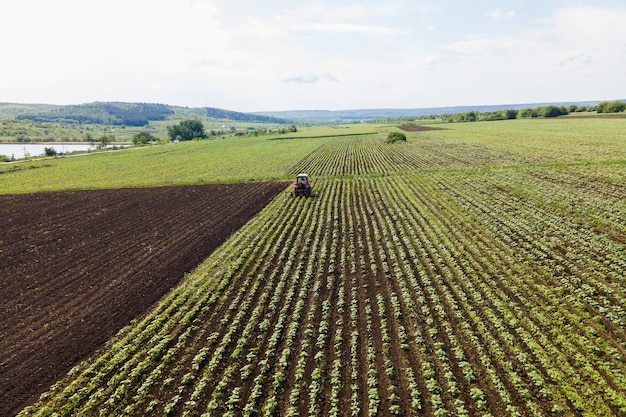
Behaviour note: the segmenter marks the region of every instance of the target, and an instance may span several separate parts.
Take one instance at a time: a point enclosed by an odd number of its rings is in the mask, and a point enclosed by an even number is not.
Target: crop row
[[[321,145],[288,171],[294,175],[299,172],[306,172],[315,176],[334,176],[380,174],[421,170],[469,168],[520,164],[534,161],[519,153],[503,150],[493,146],[468,142],[437,140],[422,137],[405,143],[389,145],[378,135],[338,137]]]
[[[275,415],[435,415],[439,416],[584,414],[615,415],[625,414],[626,371],[624,321],[624,243],[597,228],[579,229],[580,224],[564,218],[558,208],[515,194],[515,176],[475,174],[414,175],[317,181],[315,190],[324,198],[300,199],[280,196],[245,228],[231,238],[148,315],[122,331],[97,358],[80,365],[22,415]],[[546,202],[556,190],[541,187]]]

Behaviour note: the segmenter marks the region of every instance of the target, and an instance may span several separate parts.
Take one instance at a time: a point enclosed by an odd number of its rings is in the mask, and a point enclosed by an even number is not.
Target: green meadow
[[[290,173],[296,163],[324,143],[342,135],[359,135],[376,133],[376,128],[368,125],[357,126],[309,128],[295,133],[270,135],[257,137],[242,137],[228,136],[222,139],[181,142],[111,151],[72,155],[61,157],[31,159],[17,162],[0,164],[0,194],[66,190],[155,186],[189,184],[283,179]]]
[[[306,168],[308,155],[324,146],[340,145],[348,142],[362,146],[381,146],[395,153],[405,152],[428,155],[449,154],[463,161],[479,163],[437,166],[404,165],[398,168],[390,167],[388,173],[425,169],[473,168],[491,169],[509,166],[597,163],[623,163],[626,159],[626,119],[616,118],[606,119],[587,117],[564,117],[556,119],[526,119],[509,121],[437,124],[440,129],[422,132],[407,132],[408,142],[404,144],[383,146],[387,133],[396,129],[396,125],[374,124],[341,125],[332,127],[301,128],[296,133],[241,137],[229,136],[219,139],[173,143],[106,152],[48,158],[41,158],[0,164],[0,193],[6,194],[79,189],[160,186],[167,185],[269,180],[290,178],[301,167]]]

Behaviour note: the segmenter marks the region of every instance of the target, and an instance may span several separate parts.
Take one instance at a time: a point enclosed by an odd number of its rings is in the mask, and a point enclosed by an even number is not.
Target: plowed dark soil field
[[[0,196],[0,416],[10,416],[31,403],[55,381],[66,373],[78,362],[91,354],[121,328],[143,313],[224,241],[258,212],[288,184],[282,182],[247,183],[109,190],[99,190]]]

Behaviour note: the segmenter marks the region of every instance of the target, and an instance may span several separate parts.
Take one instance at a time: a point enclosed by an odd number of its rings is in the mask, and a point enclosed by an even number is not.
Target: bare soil
[[[63,376],[76,364],[89,356],[121,328],[144,313],[233,233],[241,227],[288,185],[284,182],[246,183],[108,190],[79,191],[0,196],[0,416],[10,416],[33,402],[53,383]]]

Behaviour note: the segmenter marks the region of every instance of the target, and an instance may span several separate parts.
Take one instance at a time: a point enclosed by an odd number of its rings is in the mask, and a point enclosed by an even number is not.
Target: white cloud
[[[507,19],[511,18],[515,16],[515,11],[511,10],[504,11],[504,10],[498,8],[494,10],[487,14],[489,16],[496,20]]]
[[[290,76],[285,78],[284,82],[289,83],[311,84],[315,84],[323,81],[334,82],[340,81],[333,75],[328,73],[324,74],[314,74],[310,73],[312,74],[304,75]]]
[[[459,54],[480,56],[485,57],[496,57],[500,55],[517,53],[521,50],[529,50],[533,48],[534,43],[528,40],[518,38],[509,36],[489,36],[481,35],[479,36],[471,36],[466,39],[446,45],[445,49]]]
[[[448,55],[441,53],[432,53],[434,54],[429,54],[424,56],[421,61],[421,62],[427,67],[435,68],[441,65],[446,63],[448,59]]]
[[[626,96],[619,75],[626,65],[626,35],[626,28],[621,24],[626,18],[626,9],[589,7],[567,7],[555,10],[551,15],[536,21],[528,21],[514,31],[468,35],[442,46],[440,54],[430,56],[430,62],[439,74],[448,76],[450,90],[459,89],[459,101],[467,103],[502,103],[571,100],[587,100]]]
[[[563,96],[580,99],[626,96],[621,73],[626,66],[626,11],[625,7],[557,6],[534,0],[515,3],[515,10],[500,8],[486,13],[469,3],[398,0],[382,2],[370,0],[314,0],[304,3],[279,0],[262,4],[251,0],[233,2],[222,0],[63,0],[21,0],[2,5],[3,23],[0,27],[4,59],[0,71],[0,101],[71,103],[100,100],[151,101],[194,106],[210,105],[242,111],[304,107],[310,108],[405,107],[524,101],[531,97],[558,100]]]
[[[360,33],[374,35],[397,35],[405,32],[406,31],[395,28],[376,25],[367,25],[348,23],[319,22],[317,23],[311,23],[295,25],[290,28],[293,30],[298,31],[300,30],[305,31],[309,30],[312,31],[338,33]]]
[[[592,61],[589,57],[584,54],[577,54],[579,55],[570,56],[556,62],[555,65],[562,67],[573,66],[577,66],[582,64],[587,65],[591,65]]]
[[[540,30],[529,33],[540,45],[546,64],[550,64],[554,67],[574,73],[593,75],[596,80],[586,79],[586,83],[603,85],[610,74],[612,78],[615,73],[622,70],[626,64],[626,28],[622,23],[626,18],[626,8],[613,9],[586,6],[565,8],[556,12],[552,18],[544,22],[544,27]],[[614,83],[618,84],[618,79],[613,79]]]

